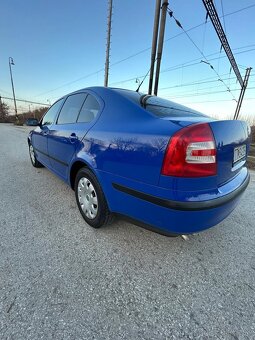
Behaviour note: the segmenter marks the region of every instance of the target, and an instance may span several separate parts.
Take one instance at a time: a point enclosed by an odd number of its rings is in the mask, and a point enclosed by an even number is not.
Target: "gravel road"
[[[26,139],[29,128],[0,124],[0,339],[24,340],[29,339],[164,339],[255,339],[255,171],[251,175],[251,182],[238,208],[224,222],[209,230],[190,237],[186,242],[181,238],[170,238],[148,231],[119,219],[110,226],[97,230],[90,228],[83,220],[77,208],[73,191],[57,177],[44,168],[35,170],[30,164]]]

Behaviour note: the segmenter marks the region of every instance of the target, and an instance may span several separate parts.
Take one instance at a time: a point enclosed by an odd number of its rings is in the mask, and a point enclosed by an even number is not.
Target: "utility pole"
[[[165,28],[166,16],[168,4],[168,0],[163,0],[161,13],[160,24],[159,39],[158,44],[157,57],[157,61],[155,78],[154,91],[154,95],[157,95],[158,89],[159,76],[160,72],[161,59],[162,55],[164,38]]]
[[[156,56],[157,43],[158,39],[159,20],[160,14],[161,0],[156,0],[155,12],[154,21],[153,35],[152,42],[151,61],[150,73],[149,84],[148,94],[151,95],[152,93],[153,80],[154,72],[154,68]]]
[[[252,68],[251,67],[246,69],[246,72],[241,90],[237,104],[236,110],[234,116],[235,121],[238,118],[240,111],[244,95],[245,91],[247,87],[250,74]]]
[[[108,85],[109,67],[110,46],[111,42],[111,32],[112,14],[112,4],[113,0],[109,0],[108,3],[108,21],[107,36],[106,53],[105,69],[104,86],[107,87]]]
[[[10,73],[12,88],[13,96],[15,111],[16,120],[18,120],[17,108],[16,103],[15,93],[13,80],[12,71],[11,65],[15,65],[12,57],[9,57],[9,65]]]

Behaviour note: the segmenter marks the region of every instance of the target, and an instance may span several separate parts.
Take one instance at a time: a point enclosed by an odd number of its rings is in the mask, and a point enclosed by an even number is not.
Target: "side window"
[[[89,93],[83,105],[78,118],[77,122],[80,122],[87,123],[93,120],[97,115],[100,109],[100,106],[96,99],[91,95]]]
[[[49,125],[53,124],[54,121],[56,116],[60,109],[64,101],[64,99],[61,99],[51,106],[44,116],[42,120],[41,125]]]
[[[58,118],[57,124],[62,124],[75,123],[83,103],[86,97],[86,93],[80,93],[78,94],[70,95],[66,100],[62,108]]]

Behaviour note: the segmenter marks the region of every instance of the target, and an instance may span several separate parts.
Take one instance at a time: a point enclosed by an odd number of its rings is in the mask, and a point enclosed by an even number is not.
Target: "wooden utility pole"
[[[149,83],[148,94],[151,95],[152,93],[153,80],[154,72],[154,68],[156,56],[157,43],[158,39],[159,20],[160,16],[160,12],[161,2],[163,0],[156,0],[155,12],[154,21],[153,35],[152,42],[151,61],[150,74]]]
[[[244,95],[245,91],[247,87],[250,74],[252,68],[251,67],[246,69],[246,72],[240,94],[238,100],[236,110],[234,115],[234,119],[238,119],[238,118],[240,111]]]
[[[106,54],[105,69],[104,86],[107,87],[108,85],[109,67],[110,46],[111,42],[111,32],[112,14],[112,6],[113,0],[109,0],[108,3],[108,22],[107,35]]]
[[[161,15],[160,22],[160,26],[159,37],[157,55],[157,61],[155,78],[154,91],[154,95],[157,95],[158,89],[159,76],[160,72],[161,59],[162,55],[164,38],[165,28],[166,16],[168,4],[168,0],[163,0],[162,5]]]

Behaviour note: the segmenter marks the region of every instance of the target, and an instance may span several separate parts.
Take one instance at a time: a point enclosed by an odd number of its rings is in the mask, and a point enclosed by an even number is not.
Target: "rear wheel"
[[[29,153],[32,165],[37,168],[43,167],[43,165],[38,161],[34,151],[34,149],[31,143],[29,143]]]
[[[75,193],[77,204],[82,215],[85,220],[90,226],[94,228],[98,228],[104,225],[109,223],[112,219],[112,215],[108,208],[107,203],[100,185],[96,177],[88,168],[84,167],[78,171],[75,181]]]

